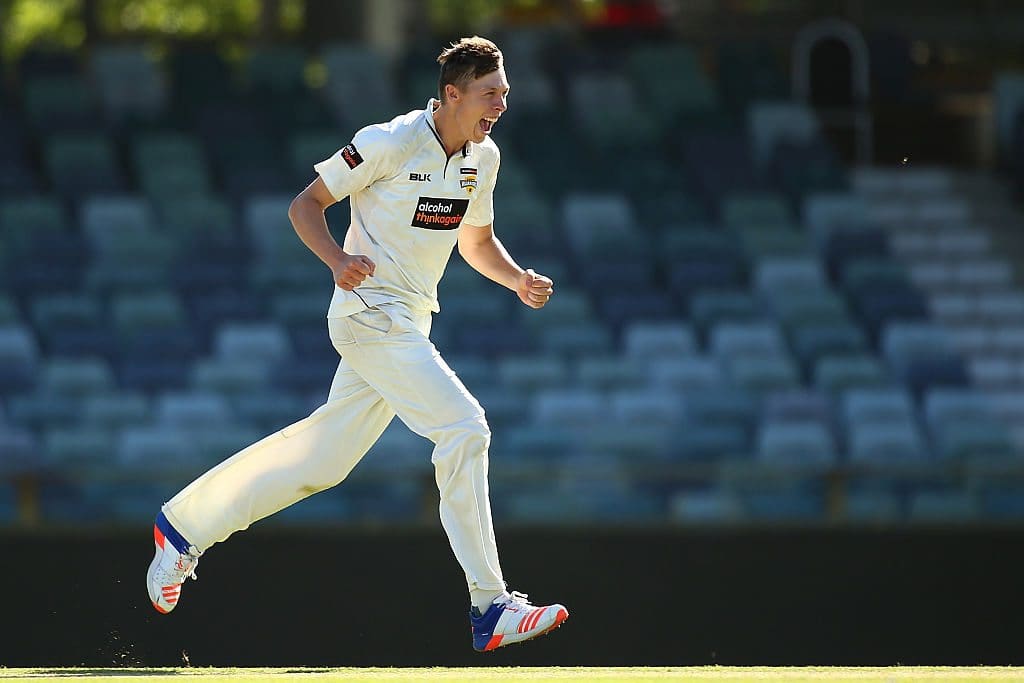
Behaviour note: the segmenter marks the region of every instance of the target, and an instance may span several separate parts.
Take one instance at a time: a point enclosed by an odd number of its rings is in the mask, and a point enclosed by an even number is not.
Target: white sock
[[[495,599],[508,594],[503,590],[492,590],[474,589],[470,591],[470,595],[472,606],[476,608],[481,614],[486,612]]]

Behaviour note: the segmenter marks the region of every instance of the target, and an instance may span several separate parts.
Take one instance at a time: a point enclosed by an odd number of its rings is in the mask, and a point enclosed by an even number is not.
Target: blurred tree
[[[0,3],[0,52],[6,64],[12,63],[31,46],[44,46],[70,50],[80,47],[85,41],[86,33],[82,10],[82,0],[10,0]]]

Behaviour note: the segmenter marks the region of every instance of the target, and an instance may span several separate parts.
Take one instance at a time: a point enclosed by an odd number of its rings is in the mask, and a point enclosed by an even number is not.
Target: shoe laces
[[[188,577],[197,580],[196,569],[199,559],[199,557],[190,553],[180,554],[173,567],[173,572],[175,583],[183,583]]]
[[[509,595],[508,599],[503,603],[507,609],[511,609],[514,611],[519,611],[523,609],[530,609],[534,607],[528,600],[528,595],[517,591],[512,591]]]

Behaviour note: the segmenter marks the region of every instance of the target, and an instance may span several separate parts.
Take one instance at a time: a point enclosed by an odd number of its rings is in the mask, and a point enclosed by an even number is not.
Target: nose
[[[500,112],[503,112],[507,110],[506,96],[500,95],[497,99],[495,103],[495,109]]]

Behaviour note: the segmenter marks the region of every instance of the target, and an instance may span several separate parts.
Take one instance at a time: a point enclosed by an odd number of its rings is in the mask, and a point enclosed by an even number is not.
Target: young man
[[[320,176],[293,200],[288,214],[299,237],[331,269],[336,286],[328,314],[329,335],[341,358],[326,403],[304,419],[240,451],[193,482],[164,505],[153,528],[157,551],[146,576],[150,598],[156,610],[166,614],[177,605],[183,581],[194,573],[200,554],[229,535],[310,495],[341,483],[397,414],[410,429],[435,443],[432,459],[440,492],[440,518],[469,586],[474,649],[485,651],[539,636],[559,626],[569,614],[563,605],[533,606],[522,593],[508,592],[500,569],[489,504],[487,476],[490,434],[483,410],[428,339],[432,313],[439,311],[435,290],[454,246],[478,272],[515,292],[525,305],[541,309],[553,293],[551,279],[518,267],[492,232],[493,195],[500,154],[488,135],[504,111],[509,88],[500,50],[486,38],[464,38],[440,54],[439,101],[431,99],[425,108],[358,131],[351,143],[314,167]],[[332,239],[323,212],[347,195],[351,201],[351,221],[343,249]]]

